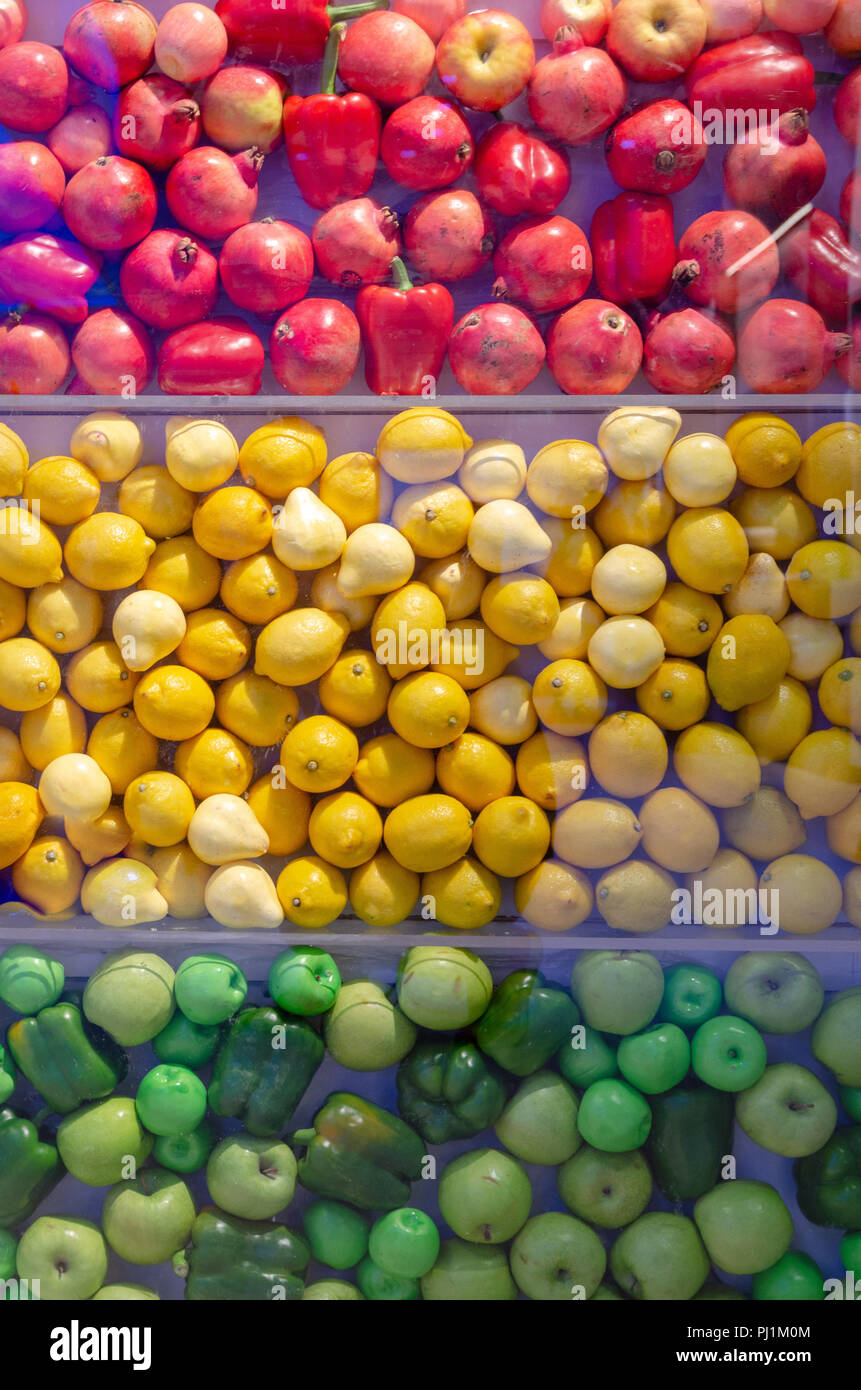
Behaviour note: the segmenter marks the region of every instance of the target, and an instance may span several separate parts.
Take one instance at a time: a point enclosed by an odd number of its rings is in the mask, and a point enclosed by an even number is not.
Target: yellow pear
[[[272,877],[261,865],[247,861],[239,861],[217,868],[206,885],[204,899],[207,911],[221,925],[234,928],[278,928],[285,919]]]
[[[119,858],[91,869],[84,879],[81,892],[82,908],[101,924],[110,927],[124,927],[162,920],[168,913],[168,903],[157,888],[157,877],[152,869],[136,860]]]
[[[206,798],[198,805],[188,828],[187,839],[192,850],[203,863],[217,866],[248,858],[256,858],[266,853],[269,845],[269,838],[246,801],[234,794],[219,793]]]
[[[790,600],[784,576],[776,561],[771,555],[762,552],[751,555],[744,574],[722,597],[723,607],[729,617],[751,614],[765,615],[777,622],[781,621],[789,610]]]
[[[127,847],[131,838],[131,829],[120,806],[110,805],[101,816],[92,821],[85,821],[66,816],[64,823],[66,837],[80,855],[85,865],[92,866],[121,854]]]
[[[342,593],[338,587],[339,564],[335,563],[321,569],[314,577],[310,591],[310,600],[314,606],[326,612],[340,614],[345,617],[352,631],[358,631],[367,626],[373,616],[376,606],[375,596],[370,596],[351,598]]]
[[[94,758],[82,753],[68,753],[53,759],[42,772],[38,787],[40,798],[48,814],[81,821],[95,821],[106,811],[111,802],[112,792],[110,781]]]
[[[172,477],[183,487],[192,492],[206,492],[225,483],[235,473],[239,459],[239,445],[231,432],[223,423],[213,420],[184,417],[173,417],[166,423],[166,466]]]
[[[548,560],[552,549],[552,541],[527,508],[517,501],[506,499],[496,499],[480,507],[473,518],[468,535],[468,550],[474,561],[484,570],[499,574],[515,571]]]
[[[101,481],[117,481],[126,477],[139,462],[143,451],[143,442],[138,425],[119,412],[105,411],[92,414],[80,422],[73,433],[70,444],[70,455],[91,469]]]
[[[388,593],[400,587],[410,579],[415,565],[415,556],[409,541],[392,526],[382,523],[370,523],[359,527],[349,536],[343,549],[337,583],[339,590],[346,596],[351,598]]]
[[[615,475],[622,479],[634,481],[652,477],[659,471],[682,425],[682,419],[677,411],[664,406],[646,407],[629,406],[612,411],[603,421],[598,431],[598,445]]]
[[[127,595],[115,610],[112,625],[113,636],[127,668],[133,671],[146,671],[178,647],[186,632],[186,616],[179,604],[168,595],[152,590],[143,589]]]
[[[510,441],[495,438],[477,442],[466,455],[458,473],[458,483],[473,501],[482,504],[501,499],[517,499],[526,484],[527,467],[524,452],[520,446]]]
[[[283,564],[296,571],[317,570],[335,562],[341,554],[347,538],[346,527],[340,517],[320,500],[316,494],[307,487],[296,487],[289,493],[275,522],[272,538],[272,546],[276,556]]]

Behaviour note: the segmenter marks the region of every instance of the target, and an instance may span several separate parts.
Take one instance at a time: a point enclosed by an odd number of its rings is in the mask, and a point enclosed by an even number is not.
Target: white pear
[[[614,411],[603,420],[598,433],[598,445],[615,475],[623,479],[634,481],[654,476],[660,469],[682,425],[682,420],[679,412],[667,407],[623,407]]]
[[[138,590],[126,596],[115,610],[112,623],[113,636],[127,668],[133,671],[146,671],[178,647],[186,632],[186,616],[179,604],[170,596],[153,590]]]
[[[70,455],[91,469],[102,482],[117,481],[126,477],[139,462],[143,451],[143,443],[140,429],[131,419],[114,410],[91,414],[77,425],[70,442]]]
[[[204,900],[207,911],[221,925],[234,928],[277,928],[283,923],[284,915],[272,878],[261,865],[247,861],[239,861],[217,868],[207,883],[204,893]]]
[[[84,879],[81,892],[82,909],[102,925],[113,927],[124,927],[162,920],[168,913],[168,904],[157,888],[157,876],[151,868],[134,859],[115,859],[91,869]]]
[[[41,775],[38,787],[39,797],[48,815],[88,822],[94,821],[101,817],[111,802],[112,790],[110,781],[97,762],[87,754],[71,753],[61,755],[48,763]]]
[[[370,523],[359,527],[349,536],[343,549],[337,585],[342,594],[351,598],[385,594],[399,588],[409,580],[415,567],[415,556],[409,541],[392,526],[382,523]]]
[[[307,487],[296,487],[289,493],[275,522],[272,539],[273,550],[280,561],[295,571],[317,570],[335,562],[343,550],[348,535],[342,519]]]
[[[343,594],[338,587],[339,564],[335,563],[322,569],[315,575],[311,585],[310,596],[311,603],[325,612],[339,613],[346,618],[352,631],[359,631],[371,622],[377,603],[373,596],[350,598]]]
[[[458,473],[458,482],[472,501],[482,504],[501,499],[517,499],[526,484],[527,467],[525,456],[521,447],[513,442],[494,438],[477,442],[466,455]]]
[[[224,793],[210,796],[199,803],[188,828],[187,838],[192,851],[205,863],[217,866],[241,860],[257,858],[266,853],[269,846],[269,838],[246,801],[235,795]]]
[[[724,610],[729,617],[747,614],[764,615],[779,623],[789,611],[790,599],[784,575],[776,561],[771,555],[764,553],[755,553],[750,556],[746,570],[742,576],[722,598]]]
[[[515,500],[499,499],[480,507],[473,518],[468,535],[468,548],[473,559],[482,569],[498,574],[515,571],[548,559],[552,549],[552,540],[527,508]]]
[[[189,417],[173,417],[166,423],[166,465],[172,477],[183,487],[194,492],[206,492],[225,483],[235,472],[239,459],[239,447],[231,431],[219,421]]]

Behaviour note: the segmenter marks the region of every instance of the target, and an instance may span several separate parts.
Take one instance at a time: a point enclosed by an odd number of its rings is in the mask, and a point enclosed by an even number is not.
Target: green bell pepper
[[[277,1005],[287,1012],[303,1016],[310,1016],[327,1012],[334,1004],[341,985],[341,976],[332,956],[313,945],[287,949],[277,956],[270,969],[268,979],[269,992]]]
[[[310,1247],[300,1234],[272,1221],[254,1221],[241,1219],[210,1206],[199,1213],[192,1228],[191,1245],[173,1257],[174,1272],[186,1279],[185,1298],[189,1300],[297,1301],[301,1299],[304,1288],[303,1274],[311,1258]]]
[[[282,1133],[324,1057],[324,1044],[311,1025],[301,1020],[290,1018],[274,1007],[244,1008],[233,1022],[219,1050],[209,1091],[209,1106],[219,1116],[240,1119],[250,1133],[260,1138]]]
[[[645,1146],[645,1150],[656,1184],[667,1198],[674,1203],[696,1200],[717,1185],[720,1179],[722,1159],[732,1152],[734,1116],[734,1095],[700,1084],[682,1084],[664,1093],[648,1096],[652,1113],[652,1126]]]
[[[579,1020],[579,1011],[567,991],[547,983],[540,971],[518,969],[504,978],[495,990],[488,1008],[474,1028],[477,1045],[500,1066],[517,1076],[529,1076],[546,1065],[563,1043]]]
[[[314,1128],[294,1133],[291,1144],[307,1148],[298,1165],[298,1177],[303,1186],[320,1196],[332,1198],[366,1210],[391,1210],[409,1204],[411,1182],[420,1178],[425,1154],[425,1142],[413,1129],[397,1116],[370,1101],[350,1093],[336,1092],[329,1096],[314,1118]]]
[[[16,1083],[16,1073],[12,1058],[6,1046],[0,1041],[0,1105],[4,1105],[14,1091]]]
[[[814,1224],[851,1231],[861,1230],[861,1125],[839,1127],[820,1150],[795,1162],[793,1171],[797,1186],[798,1205],[803,1215]]]
[[[5,1281],[12,1279],[16,1276],[16,1261],[17,1239],[11,1231],[0,1228],[0,1280]]]
[[[86,1102],[103,1098],[111,1093],[126,1073],[127,1059],[123,1049],[102,1030],[85,1021],[82,1011],[73,1003],[62,1002],[41,1010],[38,1014],[15,1021],[8,1030],[7,1042],[17,1067],[40,1093],[51,1113],[68,1114]]]
[[[37,1014],[41,1009],[56,1003],[63,991],[65,982],[65,972],[62,964],[39,950],[24,944],[10,946],[0,957],[0,999],[15,1012],[24,1015]]]
[[[63,1175],[63,1171],[56,1148],[53,1144],[41,1141],[36,1125],[27,1118],[19,1116],[8,1107],[0,1110],[0,1228],[14,1228],[24,1222]]]
[[[397,1074],[398,1108],[401,1115],[430,1144],[441,1144],[456,1139],[470,1138],[494,1124],[501,1114],[507,1099],[507,1085],[501,1072],[473,1044],[454,1041],[426,1041],[418,1044],[399,1066]]]

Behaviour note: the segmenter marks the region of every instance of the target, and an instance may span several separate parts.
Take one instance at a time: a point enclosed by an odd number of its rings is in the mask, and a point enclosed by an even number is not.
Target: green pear
[[[623,951],[592,950],[581,952],[577,957],[571,974],[571,993],[589,1027],[598,1031],[625,1036],[641,1031],[654,1019],[662,1000],[664,988],[664,976],[659,962],[653,954],[640,950]]]
[[[400,1062],[414,1046],[417,1036],[415,1024],[389,999],[384,989],[372,979],[356,979],[342,984],[331,1010],[324,1016],[323,1027],[326,1046],[336,1062],[349,1069],[357,1071],[378,1071]]]
[[[162,1031],[174,1013],[174,972],[171,966],[158,955],[129,948],[109,953],[90,977],[83,994],[83,1012],[91,1022],[102,1028],[124,1046],[135,1046],[149,1041]]]
[[[508,1103],[494,1126],[497,1136],[506,1148],[523,1162],[544,1165],[557,1165],[564,1162],[574,1154],[582,1142],[577,1125],[578,1102],[575,1092],[558,1073],[543,1069],[525,1079]]]
[[[432,1270],[420,1280],[423,1301],[509,1301],[517,1298],[518,1290],[512,1276],[505,1250],[497,1246],[481,1246],[456,1238],[442,1241],[439,1256]]]

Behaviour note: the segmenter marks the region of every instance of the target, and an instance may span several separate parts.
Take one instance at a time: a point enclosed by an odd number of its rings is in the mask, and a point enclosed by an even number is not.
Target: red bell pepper
[[[597,286],[601,297],[621,306],[636,301],[658,301],[664,297],[671,285],[676,256],[672,203],[667,196],[626,192],[599,206],[593,218],[590,235]]]
[[[365,349],[365,374],[368,387],[377,395],[419,395],[428,389],[430,377],[436,383],[441,372],[454,322],[454,304],[451,294],[443,285],[435,283],[413,286],[402,260],[396,257],[391,265],[395,286],[368,285],[362,288],[357,295],[356,310]]]
[[[779,31],[753,34],[708,50],[699,57],[688,71],[686,82],[688,103],[701,121],[706,122],[710,111],[725,116],[733,112],[737,121],[743,121],[746,116],[756,116],[758,125],[770,123],[774,111],[781,115],[796,109],[812,110],[816,104],[815,69],[804,55],[800,41],[795,35]],[[725,132],[728,143],[741,137],[741,131]]]
[[[322,57],[332,23],[375,10],[389,8],[388,0],[372,0],[341,6],[330,6],[323,0],[218,0],[215,10],[227,30],[231,48],[235,55],[268,63],[279,62],[285,65],[298,65],[316,62]]]
[[[834,218],[820,209],[814,209],[803,221],[779,242],[784,274],[807,302],[817,310],[830,325],[845,327],[850,316],[852,307],[861,299],[861,254],[852,246],[842,225]]]
[[[291,96],[285,101],[283,119],[285,144],[293,177],[305,202],[316,209],[328,209],[340,200],[361,197],[370,189],[375,173],[380,149],[381,115],[379,105],[370,97],[360,92],[334,93],[339,48],[346,26],[341,23],[333,27],[326,45],[320,92],[306,97]]]
[[[534,215],[552,213],[565,198],[570,188],[571,176],[567,155],[516,122],[504,121],[488,129],[477,145],[473,169],[481,198],[495,211],[513,216],[523,213]]]

